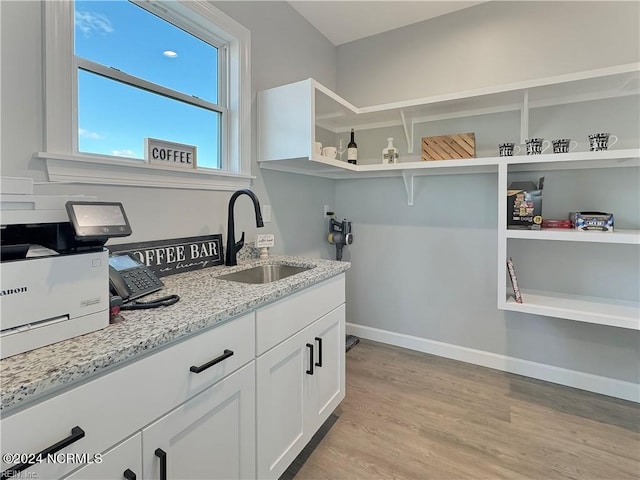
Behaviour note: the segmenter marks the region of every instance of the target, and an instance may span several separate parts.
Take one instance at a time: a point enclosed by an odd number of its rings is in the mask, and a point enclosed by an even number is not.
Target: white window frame
[[[221,159],[221,169],[198,169],[190,170],[150,165],[144,162],[110,156],[77,152],[77,66],[75,60],[73,39],[74,31],[74,2],[57,0],[43,2],[45,22],[44,42],[45,62],[45,86],[44,151],[36,153],[35,157],[45,159],[49,181],[56,182],[110,185],[122,185],[213,190],[232,190],[249,187],[255,177],[251,175],[251,92],[250,69],[250,33],[246,28],[207,2],[199,0],[179,1],[144,1],[145,8],[151,11],[158,9],[166,17],[177,18],[192,25],[197,29],[210,31],[228,44],[228,68],[222,78],[227,84],[227,97],[218,101],[227,108],[227,120],[222,129],[223,133]]]

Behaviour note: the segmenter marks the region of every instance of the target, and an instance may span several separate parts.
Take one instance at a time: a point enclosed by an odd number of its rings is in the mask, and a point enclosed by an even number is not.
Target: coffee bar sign
[[[145,150],[145,159],[151,165],[166,166],[175,168],[196,169],[197,146],[195,146],[175,143],[146,137],[144,142]]]
[[[192,237],[108,246],[110,254],[128,254],[136,258],[147,266],[159,277],[190,271],[223,264],[222,234]]]

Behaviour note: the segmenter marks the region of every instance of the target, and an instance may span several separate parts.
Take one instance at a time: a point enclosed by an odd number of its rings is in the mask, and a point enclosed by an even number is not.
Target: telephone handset
[[[151,270],[132,256],[120,254],[114,254],[109,257],[109,281],[111,294],[121,297],[123,304],[120,308],[124,310],[131,309],[153,308],[161,306],[171,305],[179,300],[178,295],[172,295],[148,302],[136,302],[135,300],[143,296],[160,290],[164,285]]]

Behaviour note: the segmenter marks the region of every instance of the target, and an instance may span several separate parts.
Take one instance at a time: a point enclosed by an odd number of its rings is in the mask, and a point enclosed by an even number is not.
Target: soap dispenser
[[[386,139],[388,143],[387,147],[382,150],[382,164],[393,164],[397,163],[398,156],[397,149],[394,147],[393,142],[394,139],[391,137]]]

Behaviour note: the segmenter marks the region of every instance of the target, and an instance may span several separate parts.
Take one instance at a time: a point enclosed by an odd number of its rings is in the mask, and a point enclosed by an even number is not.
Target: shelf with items
[[[499,309],[510,310],[632,329],[637,329],[638,306],[632,302],[594,296],[588,290],[581,296],[559,293],[572,279],[564,276],[565,284],[534,285],[541,290],[552,290],[545,294],[524,289],[525,304],[518,304],[508,299],[505,269],[509,245],[522,241],[535,245],[537,241],[560,245],[592,246],[600,250],[593,254],[599,259],[622,250],[635,256],[640,242],[640,227],[631,209],[616,202],[627,218],[614,233],[603,233],[549,230],[529,231],[507,229],[506,194],[509,175],[523,176],[530,172],[562,176],[575,187],[575,179],[568,179],[569,175],[579,177],[583,172],[608,174],[612,169],[624,177],[628,168],[636,172],[640,164],[640,150],[634,109],[620,109],[620,104],[635,105],[640,94],[640,64],[634,63],[522,82],[361,108],[350,103],[312,79],[266,90],[258,94],[258,161],[261,168],[319,176],[338,180],[389,177],[400,177],[406,192],[408,205],[413,205],[415,176],[478,174],[498,174],[498,257],[497,304]],[[589,147],[578,142],[579,149],[568,153],[548,153],[507,157],[496,157],[498,141],[512,141],[519,136],[522,144],[532,131],[537,136],[551,136],[562,131],[563,138],[587,139],[587,135],[610,123],[603,121],[602,102],[612,113],[616,131],[623,139],[616,148],[604,151],[586,151]],[[478,132],[488,125],[476,147],[476,158],[434,161],[423,161],[419,151],[420,137],[461,132]],[[360,157],[357,165],[313,154],[313,144],[317,141],[336,143],[338,135],[342,137],[352,128],[362,133],[358,140]],[[385,165],[376,155],[371,142],[374,138],[381,151],[386,137],[394,137],[400,150],[400,163]],[[634,196],[638,186],[632,186],[623,194],[615,190],[600,192],[613,198]],[[623,281],[638,275],[632,264],[620,266]],[[568,214],[556,207],[560,219]],[[478,126],[479,130],[469,129],[467,125]],[[559,201],[562,209],[571,207]],[[602,305],[610,306],[606,312]]]
[[[316,82],[312,81],[323,95],[316,95],[316,104],[320,106],[315,124],[333,132],[344,132],[352,128],[359,130],[397,125],[402,126],[409,145],[408,153],[412,153],[413,124],[426,122],[509,111],[518,111],[522,112],[521,141],[528,137],[528,110],[548,106],[637,94],[640,87],[640,64],[634,63],[533,80],[427,97],[360,108],[354,106]]]
[[[410,171],[414,175],[460,174],[471,173],[497,173],[499,164],[505,164],[515,171],[564,170],[583,168],[606,168],[640,166],[640,149],[626,149],[595,152],[575,152],[559,154],[526,155],[509,157],[484,157],[465,159],[423,161],[411,156],[411,161],[404,161],[393,164],[369,163],[353,165],[343,161],[315,154],[310,157],[311,162],[307,159],[278,160],[261,163],[261,168],[286,171],[288,168],[301,170],[295,173],[303,173],[339,179],[348,179],[372,177],[387,177],[402,176],[402,171]],[[305,166],[305,163],[312,163],[312,166]]]
[[[631,148],[627,149],[598,151],[575,151],[568,153],[548,153],[536,155],[521,155],[509,157],[499,157],[505,160],[506,165],[510,168],[509,172],[534,171],[572,170],[584,168],[589,169],[604,168],[636,167],[640,166],[640,148]]]
[[[312,175],[328,178],[343,179],[393,177],[401,177],[405,171],[413,175],[427,175],[487,173],[496,173],[500,159],[496,157],[473,159],[404,162],[389,165],[377,164],[364,164],[352,165],[347,162],[316,155],[312,155],[311,161],[305,159],[279,160],[261,164],[260,168]]]
[[[640,166],[640,149],[626,149],[596,152],[578,152],[507,157],[484,157],[469,159],[429,161],[405,161],[394,164],[371,163],[354,165],[335,159],[314,154],[309,159],[284,159],[261,163],[261,168],[266,169],[336,179],[380,178],[389,177],[402,177],[407,191],[408,205],[413,205],[413,178],[419,176],[467,174],[497,173],[500,165],[508,166],[512,171],[567,170],[582,168],[608,168]]]
[[[261,168],[271,170],[315,176],[339,180],[344,179],[352,179],[398,177],[402,177],[405,185],[408,205],[413,206],[414,177],[420,176],[464,174],[494,173],[498,171],[499,158],[495,157],[472,159],[406,162],[387,165],[377,164],[351,165],[346,162],[312,154],[311,161],[304,159],[282,160],[272,161],[261,164]]]
[[[637,272],[640,255],[640,231],[638,223],[637,199],[628,204],[629,195],[637,197],[638,193],[634,180],[640,173],[640,148],[591,152],[578,152],[517,157],[510,157],[499,166],[498,179],[499,196],[498,245],[498,309],[513,311],[629,329],[640,330],[640,304],[637,293]],[[522,172],[536,172],[534,176],[545,175],[545,193],[551,176],[560,183],[555,186],[555,196],[544,194],[543,212],[551,210],[559,218],[568,218],[568,211],[593,202],[611,207],[615,214],[620,213],[622,228],[617,228],[612,232],[585,232],[572,229],[553,228],[534,230],[507,227],[507,202],[505,196],[509,183],[509,175]],[[560,172],[560,170],[581,170],[592,179],[614,176],[619,180],[625,179],[627,200],[620,196],[620,190],[607,188],[607,183],[594,182],[581,190],[573,172]],[[507,275],[503,275],[508,258],[513,255],[523,302],[517,303],[511,291]],[[565,187],[577,187],[573,193],[565,194]],[[561,201],[560,192],[571,199],[569,203]],[[560,292],[567,288],[586,291]],[[527,277],[524,282],[518,271]]]
[[[535,240],[546,240],[576,242],[603,243],[640,245],[640,230],[616,230],[613,232],[584,232],[573,229],[550,228],[538,230],[507,229],[506,238],[528,239]]]
[[[640,330],[640,304],[633,302],[596,297],[575,295],[522,289],[523,303],[517,303],[513,297],[509,297],[499,308],[505,310],[533,314],[584,322],[636,330]]]
[[[504,280],[505,289],[498,301],[498,309],[519,312],[635,330],[640,330],[640,300],[637,295],[638,244],[574,243],[545,239],[533,240],[525,238],[508,241],[506,258],[512,259],[522,302],[516,302],[514,289],[506,286],[512,284],[504,268],[498,273]],[[581,233],[586,237],[600,235]]]
[[[286,171],[289,165],[291,172],[340,178],[340,170],[352,172],[344,162],[337,164],[325,157],[313,155],[313,144],[316,140],[316,129],[321,128],[333,134],[348,132],[352,128],[362,130],[400,126],[406,141],[406,149],[401,150],[418,161],[401,163],[399,169],[414,169],[414,163],[420,163],[420,155],[414,155],[414,131],[416,125],[427,122],[512,111],[520,112],[520,131],[521,141],[529,137],[529,118],[530,110],[549,106],[634,95],[640,93],[640,64],[635,63],[479,89],[360,108],[355,106],[314,80],[309,79],[258,92],[258,162],[262,168]],[[325,164],[331,168],[308,168],[300,166],[301,160]],[[375,168],[364,171],[387,171]],[[441,173],[437,168],[429,173]],[[349,174],[343,178],[354,178]]]

